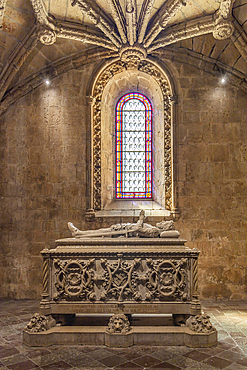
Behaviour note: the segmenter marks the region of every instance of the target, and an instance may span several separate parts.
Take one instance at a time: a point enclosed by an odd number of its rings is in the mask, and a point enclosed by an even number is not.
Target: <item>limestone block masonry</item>
[[[199,250],[186,247],[185,240],[178,238],[111,238],[70,238],[57,240],[55,249],[44,249],[41,253],[43,257],[43,291],[39,314],[34,315],[24,332],[24,343],[31,346],[45,346],[53,344],[77,343],[82,344],[103,344],[116,347],[127,347],[134,344],[177,345],[187,345],[193,347],[206,347],[214,345],[217,340],[217,334],[210,322],[208,316],[201,314],[201,307],[198,297],[198,275],[197,271]],[[90,325],[89,319],[83,325],[79,325],[78,314],[88,315],[94,314],[97,322],[102,314],[112,315],[108,325]],[[162,314],[173,314],[173,324],[153,326],[153,319]],[[141,318],[143,325],[135,326],[132,316],[137,314],[147,316],[152,314],[153,318],[145,327],[145,319]]]

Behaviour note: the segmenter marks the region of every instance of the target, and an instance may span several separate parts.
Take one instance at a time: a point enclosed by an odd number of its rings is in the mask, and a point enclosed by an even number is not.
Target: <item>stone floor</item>
[[[247,369],[247,302],[203,302],[203,310],[211,316],[211,321],[218,330],[218,345],[211,348],[201,348],[193,349],[185,347],[163,347],[159,346],[139,347],[131,347],[127,349],[110,349],[102,346],[98,347],[86,346],[52,346],[45,348],[29,348],[22,344],[22,331],[32,315],[37,309],[38,305],[37,301],[0,301],[0,369],[22,370],[41,369],[45,370],[88,369],[134,369],[168,369],[172,370],[187,369],[204,369],[210,370],[223,369],[234,370]]]

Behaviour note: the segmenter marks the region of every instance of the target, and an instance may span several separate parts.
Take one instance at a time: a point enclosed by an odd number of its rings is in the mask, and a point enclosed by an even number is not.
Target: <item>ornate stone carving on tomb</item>
[[[126,262],[128,261],[123,261],[121,255],[116,263],[112,263],[106,259],[101,259],[101,264],[104,270],[103,276],[99,279],[104,283],[102,285],[104,290],[101,294],[100,300],[107,300],[113,297],[118,301],[122,301],[125,299],[133,299],[137,301],[142,299],[141,295],[138,291],[138,275],[136,271],[137,267],[140,265],[141,259],[134,259],[134,261]]]
[[[191,316],[187,319],[186,324],[186,326],[193,331],[197,332],[198,333],[208,333],[212,332],[216,330],[213,326],[210,321],[210,316],[209,316],[205,314],[201,315]]]
[[[118,259],[114,260],[102,257],[96,267],[94,259],[88,260],[62,260],[55,259],[54,263],[56,279],[55,286],[57,292],[54,296],[55,301],[63,300],[70,301],[102,301],[106,302],[115,301],[134,301],[138,302],[174,300],[186,301],[188,298],[188,274],[189,268],[187,258],[173,259],[169,258],[163,259],[142,258],[124,259],[122,254],[118,252]]]
[[[148,268],[146,275],[143,281],[146,281],[146,284],[145,284],[149,291],[146,295],[146,300],[150,300],[154,298],[158,298],[161,300],[168,297],[177,297],[183,300],[187,300],[188,297],[185,291],[187,274],[187,258],[183,258],[179,260],[164,259],[155,261],[151,259],[146,260]]]
[[[64,298],[68,300],[73,299],[89,300],[91,301],[95,300],[94,286],[92,276],[93,278],[93,272],[92,268],[94,265],[95,260],[91,259],[87,261],[77,260],[65,260],[55,259],[54,264],[56,277],[56,281],[55,286],[57,290],[57,293],[54,298],[55,301],[59,300]]]
[[[112,316],[109,321],[108,326],[106,329],[106,332],[112,334],[125,334],[129,332],[130,332],[131,329],[129,321],[126,315],[122,314],[116,314]]]
[[[39,313],[35,313],[32,317],[30,321],[27,325],[24,330],[31,333],[36,333],[48,330],[56,325],[56,321],[53,319],[51,315],[47,316],[41,315]]]

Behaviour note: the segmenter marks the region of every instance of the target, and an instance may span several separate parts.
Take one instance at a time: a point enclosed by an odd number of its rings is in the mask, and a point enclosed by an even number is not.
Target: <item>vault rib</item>
[[[151,21],[151,27],[146,36],[144,40],[144,45],[145,47],[149,47],[152,42],[158,35],[166,26],[170,19],[174,17],[178,11],[179,10],[184,6],[186,5],[186,1],[180,0],[168,0],[168,1],[164,3],[154,16],[152,20]]]
[[[17,44],[17,46],[12,53],[8,61],[2,71],[0,75],[0,101],[1,101],[10,84],[10,83],[17,72],[21,67],[29,55],[36,46],[38,41],[38,30],[36,24],[32,29],[26,36],[23,42]]]
[[[100,12],[99,10],[95,8],[95,2],[93,6],[90,0],[72,0],[72,6],[73,6],[77,5],[83,14],[86,14],[96,27],[100,29],[113,43],[116,47],[120,47],[121,43],[121,41],[114,29],[114,27],[106,18],[106,16],[102,17],[102,9]]]
[[[136,0],[126,0],[126,17],[127,35],[128,41],[131,46],[136,42]]]
[[[148,53],[159,48],[190,38],[210,33],[212,33],[214,38],[218,40],[223,40],[231,37],[233,32],[233,27],[231,22],[220,17],[215,17],[215,13],[210,15],[206,16],[182,23],[178,25],[170,27],[165,33],[157,38],[148,49]]]
[[[246,62],[247,62],[247,35],[241,26],[237,21],[234,21],[234,29],[232,37],[231,35],[231,40],[239,52]]]
[[[143,40],[145,35],[146,30],[149,20],[152,8],[153,8],[154,0],[144,0],[142,6],[140,15],[139,19],[138,39],[138,43],[142,43]]]
[[[40,25],[45,25],[51,28],[53,28],[53,26],[52,22],[49,21],[49,17],[44,4],[43,1],[44,0],[30,0],[32,6],[37,20]]]
[[[118,0],[107,0],[110,7],[112,16],[114,21],[116,25],[121,38],[123,43],[126,43],[127,41],[125,23],[125,19],[122,10],[121,6]]]
[[[219,16],[225,19],[226,19],[231,15],[232,11],[233,4],[235,0],[221,0],[220,2],[220,6],[218,12],[217,10],[218,16]]]
[[[212,15],[208,17],[204,17],[201,19],[194,20],[190,22],[185,22],[177,26],[172,27],[167,30],[164,36],[160,36],[148,49],[148,53],[149,53],[159,48],[190,38],[214,32],[215,26],[215,22]],[[204,19],[207,18],[207,20]]]
[[[114,51],[118,50],[116,46],[110,41],[103,36],[100,36],[86,30],[68,26],[68,25],[60,23],[57,23],[56,28],[56,35],[57,37],[62,38],[80,41],[84,43],[90,43],[95,45],[104,47]]]

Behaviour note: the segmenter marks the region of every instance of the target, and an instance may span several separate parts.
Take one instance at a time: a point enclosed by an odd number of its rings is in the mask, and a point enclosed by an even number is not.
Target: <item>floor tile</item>
[[[38,348],[30,348],[22,344],[22,335],[23,329],[33,314],[38,310],[39,302],[27,300],[0,302],[0,370],[29,370],[33,369],[54,370],[64,370],[68,369],[77,370],[90,370],[95,369],[99,370],[140,369],[164,369],[215,370],[219,369],[234,370],[240,370],[247,369],[247,313],[246,302],[219,302],[207,301],[203,302],[203,310],[211,316],[211,321],[217,328],[219,341],[216,346],[209,348],[190,348],[183,346],[135,346],[127,348],[109,348],[102,346],[53,346]]]
[[[230,365],[234,361],[230,361],[225,359],[219,358],[221,357],[213,356],[215,357],[211,357],[204,361],[204,363],[208,364],[214,367],[219,369],[223,369]]]
[[[141,357],[134,360],[132,361],[135,363],[144,367],[151,367],[155,365],[156,365],[161,362],[161,361],[155,358],[148,355],[145,355]]]
[[[104,364],[105,366],[109,367],[113,367],[118,366],[126,362],[127,361],[118,356],[113,354],[113,355],[107,357],[101,358],[103,359],[98,359],[99,362]]]

